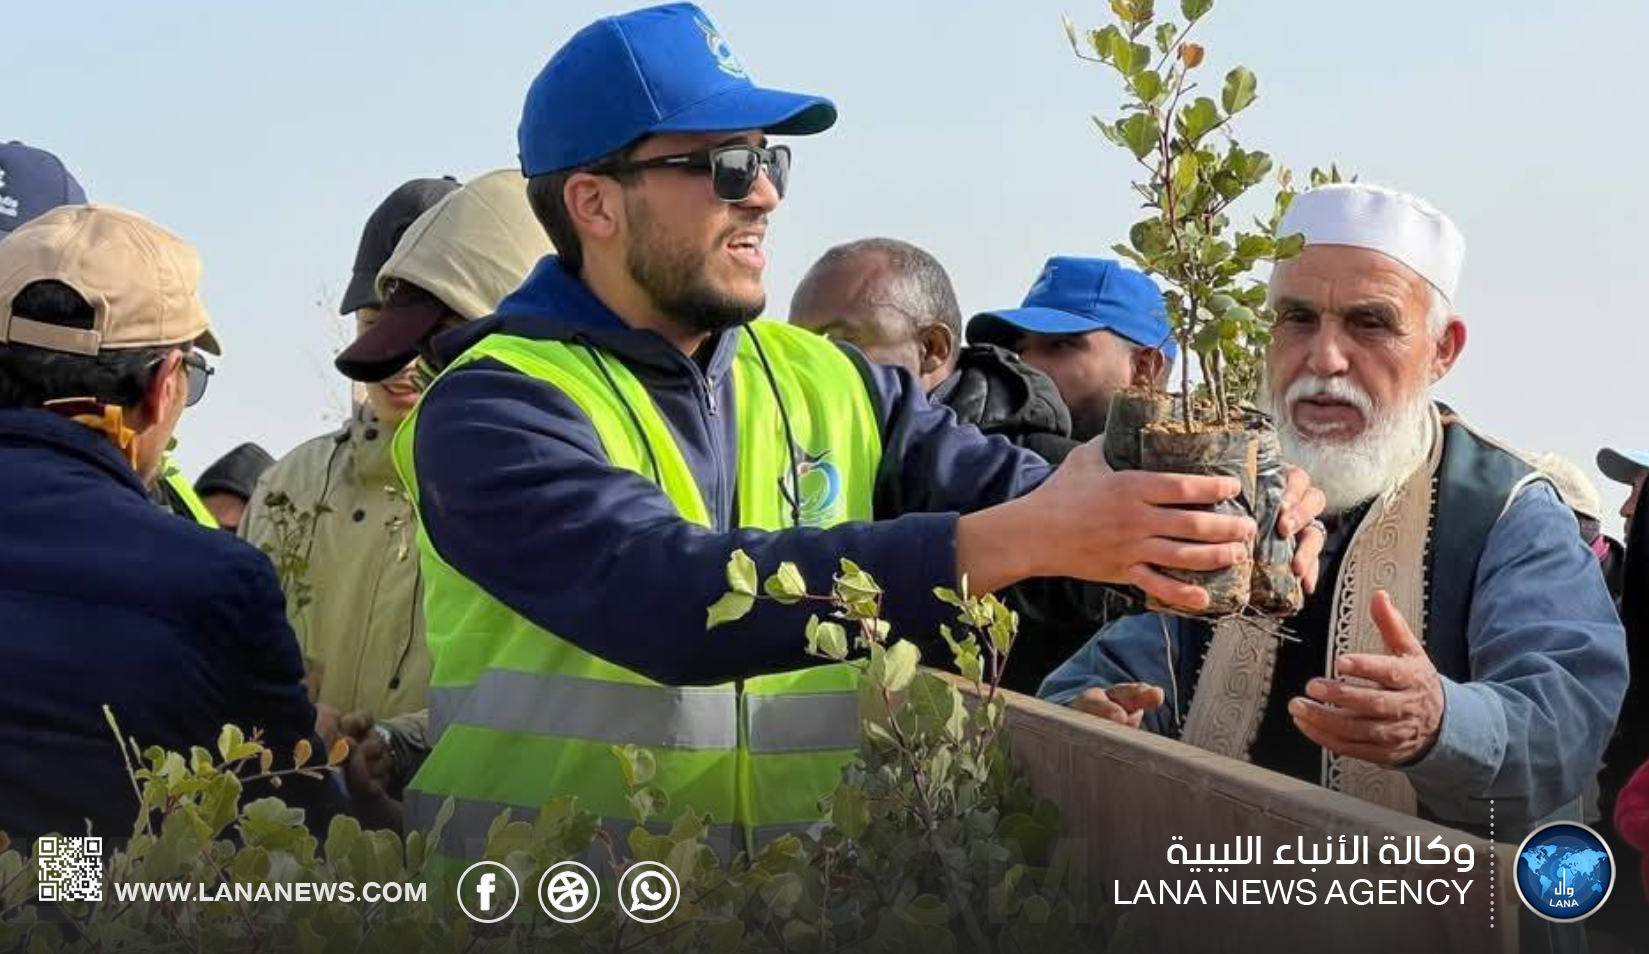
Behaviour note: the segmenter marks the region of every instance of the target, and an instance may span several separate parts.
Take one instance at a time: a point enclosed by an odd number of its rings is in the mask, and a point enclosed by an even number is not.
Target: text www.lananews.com
[[[309,902],[377,903],[424,902],[427,898],[427,884],[391,882],[368,882],[359,886],[346,882],[234,884],[221,883],[216,885],[180,883],[117,883],[112,886],[118,902],[151,902],[196,903],[216,901],[252,902]]]

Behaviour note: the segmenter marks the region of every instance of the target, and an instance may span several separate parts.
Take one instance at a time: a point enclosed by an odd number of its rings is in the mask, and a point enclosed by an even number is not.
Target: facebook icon
[[[478,923],[493,923],[508,917],[519,901],[519,885],[513,872],[501,863],[490,861],[474,863],[462,873],[457,884],[457,902],[464,914]]]

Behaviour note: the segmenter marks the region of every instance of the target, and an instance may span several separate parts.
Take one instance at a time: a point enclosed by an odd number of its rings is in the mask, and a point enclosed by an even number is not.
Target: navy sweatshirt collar
[[[104,472],[110,477],[140,495],[147,497],[147,491],[140,477],[106,438],[90,428],[50,411],[34,409],[0,409],[0,445],[43,447],[63,456],[73,458]]]

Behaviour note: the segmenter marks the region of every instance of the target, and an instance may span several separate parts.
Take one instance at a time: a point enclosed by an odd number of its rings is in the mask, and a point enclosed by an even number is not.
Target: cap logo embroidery
[[[727,43],[713,26],[702,19],[696,19],[695,21],[700,30],[704,33],[708,50],[716,62],[721,71],[735,78],[748,79],[746,71]]]
[[[19,216],[19,200],[0,191],[0,215],[15,218]],[[4,190],[6,173],[4,169],[0,169],[0,190]]]

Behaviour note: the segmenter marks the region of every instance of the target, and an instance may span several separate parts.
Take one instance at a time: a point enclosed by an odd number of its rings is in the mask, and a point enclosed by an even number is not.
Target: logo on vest
[[[828,458],[831,453],[828,449],[818,454],[811,454],[796,446],[793,450],[793,467],[780,477],[780,490],[784,499],[798,515],[801,525],[815,527],[827,526],[840,521],[842,481],[840,471]]]
[[[745,69],[732,51],[729,45],[713,25],[702,19],[696,19],[696,24],[704,35],[708,49],[721,71],[735,78],[748,79]]]

